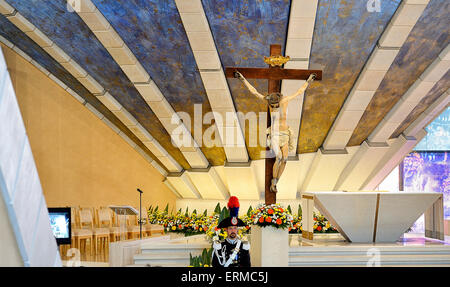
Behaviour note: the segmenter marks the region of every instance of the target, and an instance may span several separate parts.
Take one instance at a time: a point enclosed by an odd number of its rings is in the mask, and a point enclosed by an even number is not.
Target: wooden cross
[[[227,67],[225,70],[225,74],[227,78],[234,78],[234,72],[238,71],[247,79],[268,79],[268,93],[275,93],[281,91],[281,80],[284,79],[307,80],[311,74],[316,74],[315,80],[322,80],[322,70],[283,69],[279,66],[272,67],[270,65],[269,68],[247,68]],[[267,146],[266,150],[265,167],[265,204],[267,205],[276,203],[276,193],[270,191],[270,187],[273,176],[273,166],[275,162],[275,158],[269,156],[270,150]],[[270,45],[270,56],[281,56],[281,45]],[[267,127],[270,127],[271,123],[271,117],[267,116]],[[270,115],[270,111],[268,106],[268,115]]]

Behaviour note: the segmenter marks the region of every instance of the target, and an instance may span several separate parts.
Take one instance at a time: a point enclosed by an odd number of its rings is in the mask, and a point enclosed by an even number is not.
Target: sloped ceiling
[[[98,22],[87,23],[80,13],[69,8],[66,0],[2,0],[2,14],[0,18],[0,35],[74,91],[117,127],[146,154],[166,171],[172,171],[165,160],[171,157],[180,167],[175,171],[190,170],[195,159],[172,143],[169,129],[136,86],[154,84],[174,112],[186,112],[193,121],[183,123],[192,131],[199,125],[195,118],[195,104],[201,104],[201,116],[216,110],[205,86],[204,72],[219,72],[229,66],[254,67],[267,67],[262,58],[269,55],[269,44],[280,44],[284,54],[290,28],[303,29],[293,17],[295,4],[298,11],[308,10],[311,3],[316,3],[313,32],[309,55],[296,61],[304,61],[310,69],[323,69],[323,80],[312,84],[305,94],[299,117],[297,154],[317,152],[323,145],[344,104],[377,45],[401,5],[423,5],[418,18],[359,121],[353,130],[347,146],[359,146],[364,142],[407,91],[442,53],[449,43],[450,4],[447,0],[414,1],[389,0],[381,1],[380,11],[369,11],[366,1],[356,0],[339,1],[333,0],[306,1],[302,0],[192,0],[73,0],[81,4],[81,9],[87,9]],[[114,98],[160,145],[158,154],[102,103],[96,94],[91,92],[61,64],[49,55],[43,47],[21,26],[14,22],[17,15],[21,16],[63,51]],[[93,28],[98,23],[117,34],[132,55],[150,78],[148,83],[133,81]],[[429,107],[449,88],[450,77],[448,71],[403,120],[390,137],[397,138]],[[259,114],[268,110],[265,102],[251,96],[237,79],[226,79],[234,112]],[[221,65],[220,69],[200,69],[192,38],[211,37]],[[222,166],[229,160],[223,145],[200,146],[196,154],[206,158],[207,166]],[[248,159],[257,161],[265,148],[264,141],[250,147],[249,138],[252,132],[247,126],[243,131]],[[262,94],[267,92],[267,80],[249,80]],[[217,128],[214,122],[201,125],[201,132]],[[198,34],[187,32],[187,24],[193,32],[199,26]],[[191,133],[198,143],[202,143],[202,139]],[[201,28],[202,14],[206,20]]]

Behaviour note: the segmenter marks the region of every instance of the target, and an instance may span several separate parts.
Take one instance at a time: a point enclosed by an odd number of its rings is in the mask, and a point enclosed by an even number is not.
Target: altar
[[[356,192],[332,191],[330,192],[306,192],[302,195],[304,216],[302,237],[307,240],[313,240],[314,208],[320,211],[333,225],[347,241],[363,243],[376,242],[396,242],[413,224],[421,215],[425,213],[425,237],[444,240],[444,223],[442,194],[426,192],[386,192],[378,191]]]

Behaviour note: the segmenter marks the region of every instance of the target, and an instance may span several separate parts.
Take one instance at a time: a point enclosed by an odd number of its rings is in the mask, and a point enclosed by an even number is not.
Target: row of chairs
[[[89,207],[71,207],[72,225],[72,242],[71,247],[77,248],[81,251],[83,248],[86,253],[87,247],[87,243],[89,240],[90,253],[98,254],[100,252],[106,252],[109,247],[110,242],[123,240],[140,239],[139,215],[127,215],[125,220],[113,212],[110,208],[104,207],[93,208]],[[142,228],[142,237],[148,237],[157,234],[164,234],[164,230],[163,226],[147,223],[147,215],[145,210],[142,214],[143,223]]]

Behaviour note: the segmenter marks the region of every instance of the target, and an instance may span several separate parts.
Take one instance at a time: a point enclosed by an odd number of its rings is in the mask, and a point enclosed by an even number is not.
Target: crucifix
[[[268,108],[267,127],[268,136],[265,161],[265,204],[267,205],[276,203],[276,185],[285,167],[291,142],[292,132],[286,123],[286,117],[288,102],[305,91],[310,82],[322,79],[322,70],[285,69],[280,67],[290,59],[281,55],[281,45],[270,45],[270,57],[265,57],[265,62],[269,64],[269,68],[248,68],[226,67],[225,72],[226,78],[238,78],[248,89],[253,95],[268,101]],[[284,96],[281,93],[281,79],[308,80],[294,95]],[[245,78],[260,79],[268,79],[268,95],[263,97]],[[271,156],[271,149],[275,154],[275,158]]]

